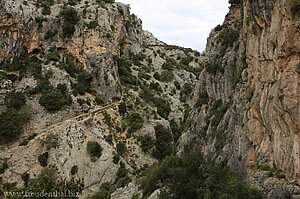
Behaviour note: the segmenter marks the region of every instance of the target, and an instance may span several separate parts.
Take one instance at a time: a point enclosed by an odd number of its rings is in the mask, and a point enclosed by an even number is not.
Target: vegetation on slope
[[[221,198],[226,199],[262,199],[263,195],[259,191],[249,187],[247,185],[243,184],[239,177],[224,164],[218,164],[206,161],[199,153],[191,153],[189,154],[185,154],[183,158],[180,158],[176,156],[168,156],[162,161],[153,165],[146,171],[142,181],[142,187],[144,191],[144,196],[148,196],[155,190],[159,188],[162,190],[160,194],[159,198],[164,199],[196,199],[200,198],[209,199]]]

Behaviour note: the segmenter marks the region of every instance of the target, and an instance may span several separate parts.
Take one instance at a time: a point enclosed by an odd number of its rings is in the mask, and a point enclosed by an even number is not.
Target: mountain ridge
[[[1,102],[1,139],[5,142],[1,146],[0,155],[1,187],[4,192],[25,186],[46,168],[55,168],[58,179],[77,180],[83,184],[81,198],[87,198],[100,191],[115,199],[137,197],[158,198],[165,194],[175,186],[160,179],[162,185],[158,186],[154,183],[146,184],[155,178],[149,173],[142,178],[140,172],[152,164],[156,171],[165,171],[159,165],[168,165],[173,162],[187,170],[185,155],[187,149],[191,154],[195,151],[204,156],[205,161],[228,165],[253,187],[260,189],[266,198],[299,198],[297,153],[299,125],[299,83],[297,33],[299,22],[295,10],[298,4],[291,1],[282,2],[238,1],[233,2],[223,24],[218,26],[211,31],[205,51],[200,53],[191,49],[168,45],[158,40],[150,33],[142,30],[142,22],[123,4],[112,1],[30,0],[24,1],[1,1],[0,16]],[[203,170],[218,175],[212,168],[223,171],[230,176],[231,172],[217,166],[203,166]],[[145,190],[155,191],[149,194],[139,187],[141,180]],[[253,193],[237,183],[244,192]],[[206,197],[214,197],[207,189]],[[20,124],[14,129],[13,122]]]

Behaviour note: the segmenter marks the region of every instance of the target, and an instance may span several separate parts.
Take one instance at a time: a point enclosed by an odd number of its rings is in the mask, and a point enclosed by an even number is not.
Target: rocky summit
[[[218,25],[210,33],[205,51],[201,53],[191,49],[166,44],[142,28],[142,21],[130,11],[130,6],[111,0],[0,0],[0,198],[32,198],[149,199],[239,198],[300,199],[300,8],[300,0],[230,0],[230,9],[222,25]]]

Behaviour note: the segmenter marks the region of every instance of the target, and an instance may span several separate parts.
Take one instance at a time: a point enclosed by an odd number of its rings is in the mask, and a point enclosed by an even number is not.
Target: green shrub
[[[211,74],[214,74],[215,75],[222,67],[221,63],[214,61],[215,62],[208,63],[205,67],[207,72]]]
[[[86,103],[86,100],[82,98],[77,98],[77,103],[78,101],[79,105],[82,105]]]
[[[43,94],[39,100],[39,104],[45,108],[47,110],[52,112],[61,110],[63,106],[68,106],[72,104],[72,100],[70,95],[62,92],[61,90],[57,89],[52,89],[45,93],[43,93]]]
[[[64,21],[62,29],[63,29],[63,36],[64,38],[68,38],[72,37],[75,31],[75,27],[77,23],[78,23],[80,19],[77,13],[77,12],[74,8],[70,7],[65,7],[60,13],[61,16],[63,17]]]
[[[145,86],[143,86],[141,87],[142,91],[140,95],[140,97],[146,101],[146,102],[150,102],[154,99],[154,95],[152,91],[152,90]]]
[[[132,197],[131,199],[140,199],[140,193],[135,193]]]
[[[157,72],[155,72],[153,76],[156,80],[160,81],[161,79],[161,75]]]
[[[155,143],[155,151],[153,152],[153,156],[157,159],[161,160],[172,153],[173,146],[173,138],[170,129],[166,128],[161,124],[157,124],[159,125],[156,125],[154,129],[155,129],[156,140]]]
[[[72,87],[74,95],[81,94],[79,95],[83,95],[86,93],[84,92],[93,93],[93,90],[91,84],[92,80],[93,80],[91,75],[81,67],[77,66],[72,63],[72,60],[71,60],[67,62],[69,63],[63,64],[60,65],[60,66],[65,69],[66,72],[72,77],[77,79],[77,83],[72,84]]]
[[[70,172],[72,174],[70,175],[75,175],[78,171],[78,166],[77,165],[73,165]]]
[[[220,32],[219,37],[219,38],[223,47],[225,48],[230,47],[232,47],[234,42],[238,41],[239,35],[239,31],[235,29],[231,28],[225,28]]]
[[[95,102],[99,105],[101,105],[105,103],[105,100],[102,98],[104,97],[98,96],[95,97]]]
[[[177,64],[175,60],[171,58],[167,58],[165,63],[162,65],[162,69],[170,71],[172,71]]]
[[[56,30],[55,28],[52,32],[52,30],[47,30],[47,32],[45,34],[44,39],[47,40],[52,38],[55,37],[58,32],[57,28]]]
[[[182,159],[175,156],[171,156],[166,158],[162,161],[151,166],[145,173],[145,175],[142,179],[142,187],[144,191],[143,196],[149,196],[155,189],[163,188],[160,195],[160,198],[199,198],[212,199],[216,198],[249,199],[263,199],[262,193],[242,183],[237,174],[233,172],[224,164],[216,164],[205,161],[199,153],[189,152],[189,155],[184,155]]]
[[[114,154],[113,158],[113,162],[114,164],[118,164],[120,160],[120,158],[119,154],[115,153],[117,154]]]
[[[30,176],[29,173],[25,172],[26,173],[21,174],[21,177],[24,182],[24,183],[26,187],[29,181]]]
[[[120,156],[124,156],[127,152],[127,148],[124,142],[123,141],[119,141],[117,144],[116,148],[118,153]]]
[[[54,5],[54,0],[37,0],[37,7],[50,6]]]
[[[108,3],[114,3],[116,1],[114,0],[96,0],[96,3],[103,3],[101,2]]]
[[[125,114],[127,111],[127,107],[125,102],[121,102],[119,106],[118,105],[118,110],[120,114]]]
[[[9,109],[11,110],[4,111],[0,113],[0,137],[1,141],[11,141],[17,138],[22,133],[24,125],[30,120],[30,114],[28,110],[24,109],[19,110],[19,111],[13,109]]]
[[[102,154],[103,149],[98,142],[92,141],[88,141],[87,144],[87,151],[91,157],[95,157],[100,158],[100,157]]]
[[[106,111],[103,111],[102,113],[104,117],[104,121],[109,127],[112,126],[112,122],[111,117]]]
[[[46,58],[49,62],[50,61],[58,62],[60,58],[59,53],[57,50],[54,50],[50,51],[47,55],[46,53]]]
[[[203,105],[208,103],[209,99],[208,93],[205,91],[203,91],[199,93],[198,98],[196,102],[195,107],[201,107]]]
[[[112,134],[107,135],[109,136],[105,136],[105,139],[108,143],[113,144],[113,138]]]
[[[177,124],[173,118],[170,122],[170,127],[172,131],[172,135],[173,135],[175,143],[178,139],[179,139],[181,135],[183,130],[183,126]]]
[[[244,1],[241,0],[229,0],[229,4],[235,5],[239,5],[240,4]]]
[[[72,25],[74,24],[68,22],[64,22],[62,29],[63,37],[66,38],[71,38],[76,30],[75,25]]]
[[[37,134],[35,133],[31,133],[31,134],[20,142],[19,146],[26,146],[29,142],[31,140],[35,138]]]
[[[51,134],[47,134],[46,138],[41,141],[41,145],[47,149],[45,150],[50,150],[52,148],[57,148],[59,145],[59,136],[57,134],[49,133]]]
[[[47,152],[44,153],[38,156],[38,160],[40,164],[42,167],[46,167],[48,165],[48,161],[49,153]]]
[[[140,144],[141,142],[141,147],[144,152],[147,152],[154,147],[155,143],[155,141],[151,136],[147,134],[148,135],[140,136],[139,138]]]
[[[3,174],[8,167],[8,166],[7,162],[2,162],[4,163],[0,163],[0,174]]]
[[[148,80],[150,80],[152,76],[147,73],[141,71],[140,73],[139,71],[138,77]]]
[[[180,64],[188,66],[186,65],[190,65],[189,64],[193,59],[193,57],[192,57],[188,55],[188,56],[183,58],[180,60]]]
[[[171,111],[170,105],[169,104],[165,99],[161,98],[155,98],[154,97],[153,102],[157,108],[157,114],[166,119],[168,119],[168,117]]]
[[[80,70],[80,68],[79,70],[77,66],[72,63],[68,63],[64,64],[59,65],[66,70],[65,71],[71,76],[71,77],[76,78],[76,74],[78,74]]]
[[[50,15],[51,13],[51,7],[49,6],[44,6],[42,10],[42,14],[45,15]]]
[[[174,75],[173,72],[164,70],[164,72],[163,70],[160,76],[160,81],[165,82],[169,82],[173,80],[174,79]]]
[[[144,61],[145,58],[146,60],[146,55],[142,53],[138,53],[140,54],[134,55],[132,56],[132,60],[134,64],[134,65],[138,66],[142,66],[142,63],[140,62]]]
[[[21,92],[11,91],[12,92],[8,92],[5,97],[4,101],[6,106],[9,108],[19,109],[26,104],[26,99],[25,95]]]
[[[141,117],[139,113],[133,113],[129,115],[126,119],[128,127],[128,133],[130,134],[135,132],[143,127],[144,121],[142,117]]]
[[[194,84],[189,83],[185,83],[183,86],[183,87],[180,93],[180,99],[182,102],[186,101],[187,98],[190,97],[194,90],[193,85]]]
[[[162,92],[163,91],[159,83],[157,82],[151,82],[149,86],[151,88],[149,89],[156,90],[158,92]]]
[[[138,81],[135,76],[132,75],[132,71],[130,67],[131,65],[128,61],[127,59],[122,58],[118,58],[117,61],[118,68],[118,72],[120,77],[121,82],[126,84],[133,85],[137,85]]]
[[[68,4],[73,6],[77,4],[78,2],[78,0],[68,0]]]
[[[181,86],[179,82],[178,81],[174,81],[174,84],[177,90],[180,90],[181,88]]]
[[[118,178],[121,178],[127,176],[128,171],[127,170],[124,166],[123,166],[119,167],[119,168],[116,175],[117,175]]]
[[[88,25],[87,24],[88,29],[94,29],[99,25],[98,22],[99,21],[93,20],[91,21],[90,21]]]
[[[221,100],[216,100],[218,101],[214,102],[212,109],[212,113],[211,113],[213,116],[211,122],[212,129],[213,128],[217,128],[218,125],[222,119],[228,108],[227,104],[223,104]],[[215,105],[216,104],[218,105]]]
[[[35,19],[35,21],[38,27],[38,29],[41,29],[43,26],[43,22],[46,21],[48,21],[43,17],[39,17],[38,15]]]
[[[87,89],[85,85],[81,83],[76,83],[72,85],[73,93],[75,95],[79,94],[80,95],[84,95]]]

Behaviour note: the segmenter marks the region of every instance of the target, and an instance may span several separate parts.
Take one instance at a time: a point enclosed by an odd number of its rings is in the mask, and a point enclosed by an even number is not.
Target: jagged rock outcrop
[[[55,168],[60,179],[74,178],[83,182],[83,193],[82,198],[86,198],[109,184],[112,188],[111,198],[140,198],[143,192],[139,187],[141,172],[159,159],[171,154],[173,146],[180,156],[184,149],[199,149],[206,158],[218,162],[225,162],[251,185],[262,190],[268,198],[299,198],[299,113],[300,107],[299,70],[299,5],[293,0],[272,2],[255,0],[233,1],[224,23],[211,30],[206,49],[202,54],[190,49],[167,45],[154,37],[151,33],[142,30],[142,22],[130,12],[128,6],[112,1],[89,0],[85,1],[50,0],[43,4],[40,0],[16,1],[0,1],[0,105],[1,115],[12,109],[7,102],[7,95],[16,91],[24,94],[27,103],[18,112],[30,110],[31,120],[23,126],[23,132],[14,139],[1,143],[0,154],[1,189],[9,185],[24,186],[24,174],[28,173],[30,178],[35,178],[46,164]],[[98,142],[102,152],[95,157],[88,151],[88,141]],[[159,198],[159,189],[150,194],[149,198]]]
[[[298,33],[299,19],[292,14],[297,3],[292,1],[244,1],[239,5],[232,5],[222,27],[216,27],[211,33],[205,52],[209,60],[219,59],[219,66],[224,67],[223,71],[217,70],[212,74],[210,65],[200,75],[199,88],[207,92],[210,99],[219,100],[227,106],[223,111],[222,116],[210,109],[214,104],[213,100],[208,105],[204,105],[195,111],[193,119],[194,125],[191,129],[192,134],[188,131],[183,142],[188,143],[194,138],[199,139],[204,153],[211,153],[217,161],[227,159],[229,165],[248,179],[251,183],[264,182],[257,179],[257,170],[264,170],[261,165],[267,165],[277,171],[276,178],[280,173],[281,177],[285,176],[288,181],[298,180],[299,162],[298,152],[299,148],[299,108],[300,104],[299,81],[299,74],[296,70],[299,60],[299,48]],[[223,36],[234,36],[235,30],[238,37],[224,48],[227,41]],[[274,198],[273,190],[268,194],[268,198]],[[267,192],[271,190],[261,184],[257,185],[266,188]],[[285,196],[278,194],[278,198],[288,198]],[[288,195],[292,195],[293,190],[289,189]],[[280,184],[291,184],[283,180]],[[216,117],[220,117],[216,122]]]
[[[168,138],[170,146],[178,139],[182,130],[178,127],[184,123],[193,104],[193,88],[197,81],[203,57],[196,51],[175,46],[170,46],[158,40],[150,33],[142,30],[141,21],[134,15],[129,13],[129,7],[119,3],[99,1],[49,1],[44,4],[40,1],[0,1],[0,41],[1,50],[0,57],[2,73],[1,80],[1,111],[9,111],[6,100],[8,94],[15,91],[23,93],[26,97],[26,107],[31,115],[31,120],[24,127],[21,136],[11,141],[3,143],[0,153],[0,167],[8,165],[1,173],[2,179],[0,188],[6,190],[5,186],[18,187],[24,186],[24,175],[34,179],[45,166],[54,167],[59,178],[69,180],[74,178],[83,183],[83,193],[80,198],[86,198],[101,189],[102,185],[110,184],[113,191],[111,198],[130,198],[136,195],[143,195],[138,183],[139,173],[158,160],[151,155],[155,150],[156,126],[161,125],[172,137]],[[100,158],[91,157],[88,152],[88,141],[95,141],[102,147]],[[126,103],[124,112],[120,110],[121,103]],[[42,104],[43,98],[48,100]]]

